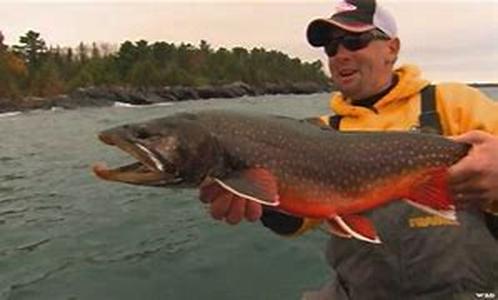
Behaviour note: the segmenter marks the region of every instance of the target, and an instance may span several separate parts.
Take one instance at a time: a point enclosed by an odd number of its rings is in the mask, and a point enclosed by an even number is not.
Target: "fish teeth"
[[[158,170],[162,172],[164,172],[164,167],[162,163],[160,161],[155,155],[154,153],[153,153],[148,149],[144,146],[138,143],[135,143],[136,146],[146,153],[153,162]]]

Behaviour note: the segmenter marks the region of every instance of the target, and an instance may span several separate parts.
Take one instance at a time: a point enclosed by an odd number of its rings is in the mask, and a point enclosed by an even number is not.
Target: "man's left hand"
[[[461,203],[466,203],[479,202],[488,209],[491,205],[498,206],[498,137],[482,131],[471,131],[453,138],[456,142],[469,143],[472,147],[467,156],[453,166],[449,170],[449,178],[450,188],[456,197],[456,200]]]

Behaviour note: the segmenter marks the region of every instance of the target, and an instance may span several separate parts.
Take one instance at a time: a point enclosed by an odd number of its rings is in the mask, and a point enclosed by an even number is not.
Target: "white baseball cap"
[[[359,33],[369,31],[373,29],[379,29],[388,36],[392,38],[397,37],[397,26],[394,17],[385,9],[379,5],[376,0],[344,0],[337,5],[335,11],[330,18],[321,18],[313,20],[308,26],[307,31],[307,37],[308,41],[312,46],[317,47],[324,46],[328,42],[330,31],[339,28],[351,32]]]

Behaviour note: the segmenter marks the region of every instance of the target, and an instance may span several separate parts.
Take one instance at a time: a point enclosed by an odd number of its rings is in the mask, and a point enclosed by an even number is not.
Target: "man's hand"
[[[498,137],[482,131],[472,131],[453,138],[455,141],[472,144],[472,148],[469,152],[468,155],[449,169],[449,179],[450,187],[455,196],[457,201],[463,203],[479,202],[484,205],[489,207],[493,201],[496,206],[498,203]]]
[[[256,202],[244,199],[222,188],[215,182],[201,186],[199,199],[205,203],[210,204],[210,212],[212,217],[217,220],[224,220],[229,224],[234,225],[240,223],[244,218],[249,221],[253,222],[261,218],[263,210],[262,205]]]

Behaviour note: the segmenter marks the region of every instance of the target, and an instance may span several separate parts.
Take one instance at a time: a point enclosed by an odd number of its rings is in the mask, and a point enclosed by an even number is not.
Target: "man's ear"
[[[398,52],[399,54],[400,46],[400,41],[398,37],[391,39],[389,43],[389,48],[391,52],[397,56]]]
[[[400,42],[399,38],[394,38],[388,41],[388,50],[389,62],[393,64],[396,62],[400,48]]]

